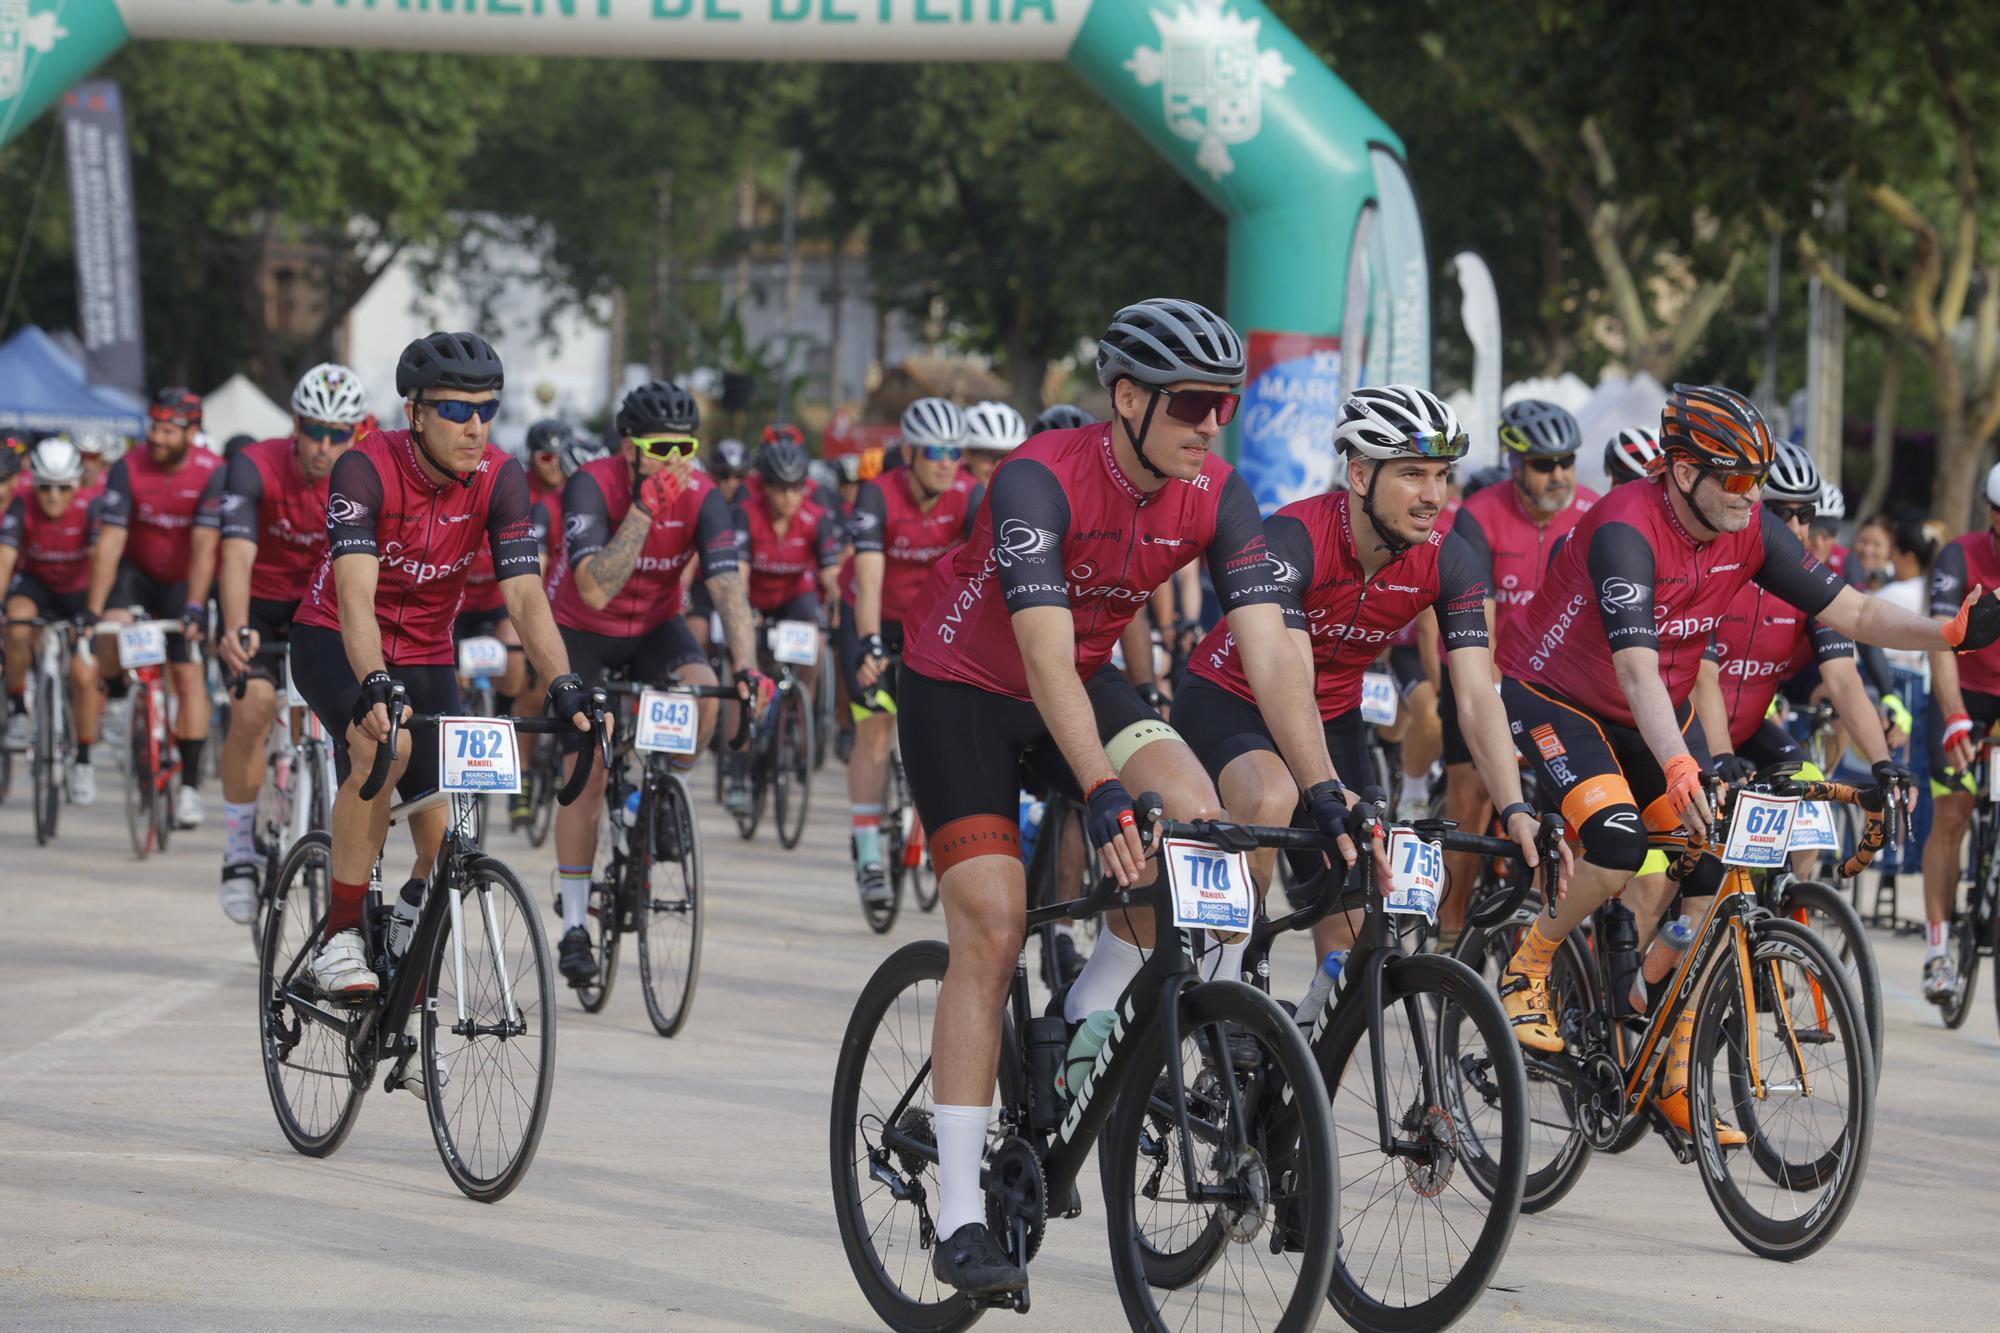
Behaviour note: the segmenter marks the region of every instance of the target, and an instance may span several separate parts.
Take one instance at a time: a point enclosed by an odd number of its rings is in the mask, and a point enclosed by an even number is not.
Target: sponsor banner
[[[1331,436],[1341,398],[1341,350],[1337,337],[1252,330],[1246,345],[1248,379],[1239,415],[1238,468],[1266,514],[1291,501],[1328,490],[1337,471]]]
[[[63,116],[77,279],[78,319],[89,381],[143,394],[145,383],[139,271],[129,146],[119,85],[105,80],[79,83],[64,99]]]

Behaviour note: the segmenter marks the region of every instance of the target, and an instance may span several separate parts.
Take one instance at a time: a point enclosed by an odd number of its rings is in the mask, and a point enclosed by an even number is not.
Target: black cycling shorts
[[[708,590],[706,578],[695,577],[687,589],[686,602],[683,614],[690,618],[709,619],[716,613],[712,597]]]
[[[1803,764],[1807,756],[1799,742],[1774,720],[1766,716],[1761,722],[1757,730],[1741,744],[1735,747],[1735,752],[1761,770],[1780,764]]]
[[[121,564],[106,604],[107,611],[140,607],[146,619],[180,622],[187,605],[187,582],[158,583],[131,564]],[[168,661],[172,663],[185,663],[195,660],[192,653],[193,645],[181,634],[168,632],[166,636]]]
[[[960,683],[938,681],[908,668],[900,673],[897,698],[899,739],[909,783],[930,838],[933,861],[940,876],[961,861],[983,854],[1018,855],[1019,804],[1025,776],[1037,779],[1042,790],[1060,791],[1080,801],[1083,795],[1034,703]],[[1177,735],[1109,663],[1085,682],[1101,740],[1115,769],[1145,744]]]
[[[52,621],[61,620],[73,620],[88,608],[88,588],[74,593],[58,593],[51,590],[41,581],[24,572],[16,572],[7,591],[7,597],[25,597],[34,604],[36,617]]]
[[[351,768],[345,737],[361,690],[349,664],[338,631],[319,626],[294,625],[290,641],[299,651],[293,656],[293,682],[327,732],[334,753],[337,776],[344,784]],[[444,665],[390,665],[385,670],[405,687],[411,708],[418,714],[459,715],[463,710],[455,667]],[[398,733],[398,750],[412,756],[396,790],[405,800],[414,799],[435,790],[439,782],[437,733],[434,726],[421,726]]]
[[[1932,795],[1937,796],[1959,791],[1972,792],[1976,787],[1974,775],[1959,773],[1951,768],[1945,756],[1942,741],[1944,726],[1944,717],[1936,692],[1929,694],[1926,716],[1926,740]],[[1988,733],[2000,718],[2000,695],[1964,688],[1962,694],[1966,713],[1973,725],[1972,737],[1975,742]]]
[[[675,615],[642,635],[610,636],[559,625],[571,668],[586,688],[598,687],[614,670],[630,681],[644,685],[661,685],[686,666],[707,664],[707,657],[683,618]],[[587,733],[565,733],[562,742],[566,753],[579,753],[591,739]]]
[[[1387,655],[1387,662],[1390,672],[1397,684],[1399,697],[1405,700],[1419,686],[1428,683],[1429,679],[1423,669],[1420,651],[1415,644],[1393,645]]]
[[[247,626],[259,635],[259,649],[244,677],[266,680],[276,686],[283,682],[293,618],[300,603],[298,600],[284,601],[251,597],[248,608]]]
[[[862,653],[862,643],[855,625],[855,611],[852,603],[844,603],[839,622],[833,631],[836,656],[851,704],[853,715],[857,720],[878,711],[860,703],[864,693],[856,676]],[[884,620],[881,625],[881,639],[889,660],[878,679],[876,688],[895,697],[900,660],[904,647],[903,625],[898,621]]]
[[[1246,752],[1265,751],[1283,757],[1257,705],[1191,672],[1174,699],[1175,728],[1201,761],[1213,781],[1219,784],[1224,768]],[[1356,707],[1323,722],[1326,743],[1338,777],[1343,785],[1359,793],[1377,782],[1368,751],[1368,727]]]
[[[476,637],[497,637],[498,628],[508,617],[507,609],[503,606],[487,610],[461,612],[455,617],[453,625],[453,641],[455,645],[466,639]],[[518,647],[512,647],[510,651],[519,651]]]

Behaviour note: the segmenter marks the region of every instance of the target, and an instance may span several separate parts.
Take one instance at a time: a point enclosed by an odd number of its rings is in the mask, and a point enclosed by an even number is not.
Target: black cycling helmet
[[[634,389],[626,395],[616,417],[615,428],[620,435],[629,438],[664,432],[693,434],[699,427],[699,407],[691,393],[669,381],[655,380]]]
[[[149,419],[164,421],[183,421],[198,425],[202,419],[202,398],[187,387],[172,386],[159,389],[153,395],[148,412]]]
[[[776,440],[761,447],[756,458],[756,470],[766,484],[787,485],[802,483],[808,477],[809,459],[801,446],[788,440]]]
[[[1523,399],[1503,408],[1498,436],[1500,443],[1510,454],[1523,457],[1557,457],[1577,454],[1581,446],[1580,427],[1574,415],[1560,405],[1543,400]]]
[[[1057,404],[1045,408],[1032,424],[1031,434],[1037,434],[1045,431],[1080,428],[1094,423],[1094,418],[1081,408],[1072,404]]]
[[[860,453],[837,456],[833,462],[839,474],[842,485],[858,485],[862,479],[864,458]]]
[[[710,451],[705,465],[711,476],[718,479],[727,479],[745,476],[751,469],[749,452],[743,442],[734,438],[727,438],[717,442]]]
[[[576,429],[568,423],[558,419],[545,419],[534,423],[528,429],[526,435],[526,449],[530,455],[546,453],[561,456],[577,439]]]
[[[504,371],[499,355],[481,336],[468,332],[436,332],[410,343],[403,351],[396,367],[396,386],[399,397],[410,400],[426,389],[443,388],[468,392],[499,391],[504,387]]]

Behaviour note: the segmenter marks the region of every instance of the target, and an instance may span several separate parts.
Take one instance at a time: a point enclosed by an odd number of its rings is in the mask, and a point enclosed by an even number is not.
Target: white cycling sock
[[[1926,940],[1923,961],[1927,963],[1933,958],[1948,955],[1950,943],[1950,921],[1926,922]]]
[[[254,831],[257,806],[255,800],[243,803],[225,801],[224,806],[226,837],[224,856],[225,863],[256,861]]]
[[[590,873],[587,867],[580,870],[559,866],[557,874],[565,929],[584,928],[587,917],[588,896],[590,887]]]
[[[1399,812],[1407,816],[1412,810],[1425,806],[1428,801],[1428,774],[1412,776],[1405,774],[1402,778],[1399,802]]]
[[[962,1225],[985,1222],[984,1196],[978,1178],[984,1155],[990,1108],[985,1106],[958,1106],[938,1104],[932,1110],[939,1155],[939,1188],[937,1225],[940,1239],[949,1239]]]
[[[1249,941],[1246,936],[1233,943],[1218,945],[1211,938],[1201,960],[1200,972],[1205,980],[1242,980],[1243,960]]]
[[[1119,997],[1143,964],[1144,956],[1137,946],[1118,937],[1108,927],[1100,931],[1082,971],[1068,992],[1065,1003],[1065,1020],[1077,1024],[1094,1011],[1114,1009]]]

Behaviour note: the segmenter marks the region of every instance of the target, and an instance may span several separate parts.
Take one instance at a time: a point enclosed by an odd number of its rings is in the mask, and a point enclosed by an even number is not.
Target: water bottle
[[[1328,951],[1315,973],[1310,986],[1295,1015],[1298,1024],[1308,1027],[1314,1025],[1335,992],[1348,954],[1346,950]]]
[[[1019,814],[1020,848],[1023,863],[1031,863],[1039,830],[1045,811],[1045,803],[1022,793],[1020,797]]]
[[[1663,927],[1646,956],[1639,978],[1634,982],[1629,997],[1633,1012],[1644,1014],[1647,1010],[1649,988],[1660,985],[1672,972],[1695,939],[1695,926],[1688,915],[1684,914],[1675,921]]]
[[[1067,1041],[1067,1025],[1060,1016],[1041,1016],[1028,1020],[1025,1044],[1032,1081],[1031,1098],[1032,1124],[1038,1131],[1052,1131],[1060,1124],[1063,1100],[1060,1086]]]
[[[618,845],[621,851],[627,849],[629,845],[628,830],[636,826],[639,821],[640,792],[636,788],[628,793],[622,805],[616,812],[613,822]]]
[[[1112,1010],[1098,1010],[1088,1015],[1070,1041],[1060,1086],[1067,1095],[1074,1098],[1093,1068],[1101,1050],[1114,1028],[1116,1016]]]
[[[392,913],[389,947],[391,959],[400,960],[406,952],[413,937],[420,913],[425,884],[424,880],[412,878],[402,888]]]

